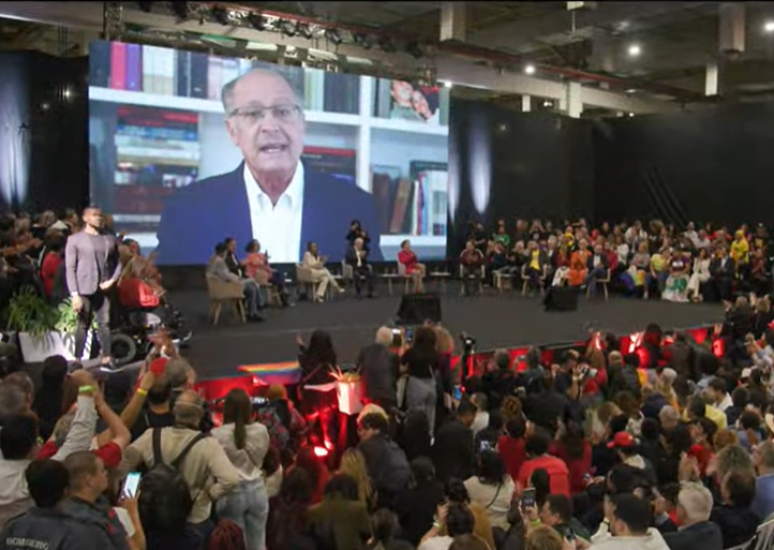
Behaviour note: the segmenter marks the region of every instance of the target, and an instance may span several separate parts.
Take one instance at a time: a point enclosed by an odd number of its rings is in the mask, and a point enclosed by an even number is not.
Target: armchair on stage
[[[608,287],[611,281],[611,269],[606,267],[605,272],[603,277],[597,277],[593,280],[588,283],[586,290],[586,296],[589,297],[591,292],[592,285],[601,285],[603,289],[605,300],[608,300],[609,296],[609,291]]]
[[[230,305],[235,317],[240,318],[243,323],[246,322],[246,318],[243,300],[244,296],[242,283],[237,281],[233,282],[227,282],[208,274],[206,277],[209,300],[210,299],[209,316],[215,326],[218,322],[223,304],[226,303]]]

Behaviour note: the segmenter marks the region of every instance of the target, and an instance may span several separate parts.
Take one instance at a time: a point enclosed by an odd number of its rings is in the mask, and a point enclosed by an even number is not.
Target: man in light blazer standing
[[[112,366],[110,339],[110,302],[107,292],[117,281],[121,272],[116,237],[103,233],[104,218],[101,210],[94,207],[88,207],[83,211],[82,218],[84,225],[83,230],[68,237],[65,250],[66,280],[71,297],[73,310],[78,314],[78,323],[75,336],[75,359],[80,359],[84,350],[87,332],[92,325],[92,316],[96,316],[103,366]]]

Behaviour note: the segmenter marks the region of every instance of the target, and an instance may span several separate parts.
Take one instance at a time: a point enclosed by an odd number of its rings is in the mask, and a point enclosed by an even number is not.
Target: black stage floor
[[[380,297],[372,300],[341,296],[325,304],[302,302],[290,309],[268,308],[266,322],[244,325],[233,320],[225,308],[218,326],[211,326],[207,319],[208,298],[204,291],[170,292],[170,299],[184,314],[194,329],[194,335],[185,353],[202,379],[236,375],[237,366],[294,360],[297,352],[295,341],[297,333],[307,339],[313,330],[321,328],[331,333],[341,363],[353,362],[360,348],[372,341],[376,329],[383,324],[393,322],[401,297]],[[585,339],[590,328],[626,334],[642,330],[648,322],[658,323],[665,329],[686,328],[718,322],[722,319],[722,308],[717,304],[682,304],[611,297],[609,301],[580,298],[578,311],[562,313],[544,313],[541,299],[520,296],[514,293],[476,297],[442,296],[443,323],[456,336],[463,330],[477,338],[477,351],[528,344],[554,344]]]

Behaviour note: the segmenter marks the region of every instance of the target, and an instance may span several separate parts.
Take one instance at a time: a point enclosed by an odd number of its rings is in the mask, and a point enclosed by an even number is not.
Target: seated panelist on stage
[[[311,272],[312,278],[317,284],[315,301],[323,301],[324,299],[327,287],[329,283],[336,292],[344,292],[344,289],[339,286],[335,278],[325,266],[327,258],[319,255],[317,244],[314,242],[310,242],[307,247],[307,251],[303,255],[302,266],[308,268]]]
[[[364,242],[362,238],[357,238],[347,252],[346,257],[346,261],[353,269],[355,287],[357,295],[360,297],[362,281],[365,280],[367,284],[368,297],[373,297],[374,275],[370,267],[368,258],[370,254],[364,247]]]
[[[241,283],[243,291],[247,304],[247,315],[249,320],[254,321],[264,320],[258,311],[261,305],[261,295],[259,287],[255,280],[248,278],[244,278],[232,272],[226,263],[227,247],[224,243],[218,243],[215,248],[215,251],[209,260],[207,268],[207,275],[224,282],[237,282]]]
[[[423,282],[426,272],[426,268],[424,264],[418,262],[418,258],[416,254],[411,248],[410,240],[407,239],[401,242],[401,249],[398,255],[398,261],[405,269],[405,273],[413,279],[417,292],[424,292],[424,286]]]
[[[375,262],[383,259],[379,245],[380,225],[375,200],[369,193],[354,185],[344,183],[301,162],[306,125],[303,109],[304,102],[280,74],[264,69],[255,69],[224,85],[222,92],[226,129],[234,145],[240,149],[244,162],[222,174],[210,177],[178,190],[175,195],[165,201],[158,231],[159,262],[165,264],[201,265],[207,263],[210,253],[207,243],[216,242],[226,233],[242,243],[258,238],[271,253],[276,263],[297,263],[302,259],[303,243],[314,240],[325,250],[341,250],[341,239],[350,229],[350,220],[358,218],[377,235],[371,245],[370,258]]]
[[[282,304],[285,308],[290,305],[289,294],[286,288],[285,281],[285,274],[281,271],[271,267],[269,261],[268,251],[265,253],[261,252],[261,245],[258,240],[253,239],[245,246],[246,257],[241,263],[244,268],[244,274],[248,277],[260,283],[258,277],[260,277],[259,273],[264,273],[267,280],[278,290]]]

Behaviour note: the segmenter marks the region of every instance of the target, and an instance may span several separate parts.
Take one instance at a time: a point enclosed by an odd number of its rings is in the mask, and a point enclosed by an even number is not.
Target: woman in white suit
[[[688,296],[694,301],[700,301],[702,298],[700,291],[700,285],[708,281],[711,277],[710,268],[711,259],[706,248],[699,249],[698,257],[694,259],[693,266],[693,272],[689,280],[687,288]]]
[[[318,255],[317,243],[311,242],[307,245],[307,250],[304,254],[302,262],[302,266],[310,269],[314,281],[317,285],[316,294],[314,298],[315,303],[324,301],[325,293],[329,283],[335,291],[340,292],[345,291],[338,284],[335,278],[325,266],[325,258]]]

